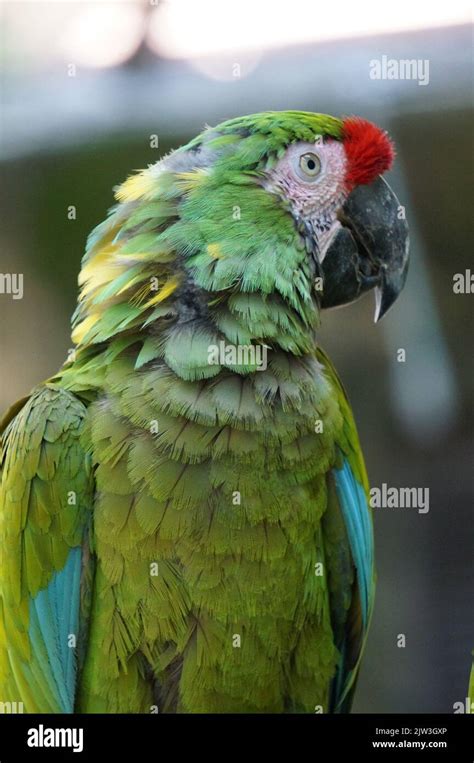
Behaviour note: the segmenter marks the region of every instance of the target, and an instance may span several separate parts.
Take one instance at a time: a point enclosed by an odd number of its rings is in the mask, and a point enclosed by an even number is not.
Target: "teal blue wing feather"
[[[23,702],[24,712],[73,712],[79,663],[83,564],[83,553],[88,521],[93,504],[93,483],[88,458],[81,443],[81,435],[86,408],[74,395],[53,385],[46,385],[37,390],[18,408],[13,408],[2,435],[2,468],[0,490],[0,696],[4,702]]]
[[[328,503],[323,522],[331,614],[335,641],[340,653],[339,665],[331,688],[330,709],[334,713],[349,712],[372,614],[375,586],[373,527],[369,498],[369,486],[362,453],[354,420],[348,399],[334,368],[324,352],[318,349],[318,358],[324,367],[326,376],[332,385],[343,422],[336,444],[336,464],[328,476]]]
[[[333,470],[337,496],[344,520],[352,556],[356,571],[362,618],[364,626],[367,629],[370,616],[372,598],[374,557],[372,522],[365,489],[357,480],[347,459],[345,457],[341,468]]]

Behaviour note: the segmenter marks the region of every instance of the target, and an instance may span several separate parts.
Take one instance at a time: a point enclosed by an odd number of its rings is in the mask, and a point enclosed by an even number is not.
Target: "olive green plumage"
[[[294,140],[313,140],[316,132],[341,138],[341,121],[322,115],[287,112],[236,119],[209,130],[156,166],[134,176],[117,190],[118,205],[90,237],[81,273],[79,303],[74,319],[75,357],[45,385],[37,389],[6,426],[0,520],[0,699],[23,699],[27,711],[53,711],[69,707],[58,699],[58,678],[47,655],[36,654],[31,645],[29,601],[64,567],[69,549],[82,547],[80,612],[73,708],[82,712],[210,712],[328,712],[337,668],[345,658],[348,667],[336,701],[342,702],[353,684],[365,630],[361,622],[355,569],[331,473],[346,457],[357,480],[367,489],[366,476],[350,408],[332,367],[314,340],[320,317],[304,236],[283,201],[255,182]],[[208,364],[209,347],[222,342],[266,349],[269,367],[261,371],[253,362]],[[348,625],[353,629],[350,658],[340,656]],[[77,502],[67,504],[72,490]]]

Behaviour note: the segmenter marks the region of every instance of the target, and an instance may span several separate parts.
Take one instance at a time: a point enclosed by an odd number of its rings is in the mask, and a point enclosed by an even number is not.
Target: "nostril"
[[[366,276],[370,276],[373,272],[373,269],[372,264],[369,260],[364,258],[363,260],[362,258],[359,264],[359,268],[362,274]]]

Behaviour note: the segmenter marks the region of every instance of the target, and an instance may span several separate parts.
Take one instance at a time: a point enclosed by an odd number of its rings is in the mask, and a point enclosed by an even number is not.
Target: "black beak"
[[[401,205],[390,187],[382,177],[378,177],[373,183],[356,187],[349,195],[339,214],[341,225],[330,244],[321,264],[323,280],[322,308],[328,308],[346,304],[355,300],[371,289],[375,288],[376,302],[375,321],[380,320],[394,303],[403,288],[408,270],[409,248],[408,228]]]

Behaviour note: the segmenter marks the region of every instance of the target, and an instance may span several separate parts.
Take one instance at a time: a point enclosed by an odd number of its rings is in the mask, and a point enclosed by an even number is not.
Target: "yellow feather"
[[[88,316],[76,326],[71,335],[72,341],[76,344],[80,344],[88,332],[97,321],[99,320],[100,316],[99,314],[93,314]]]
[[[173,293],[178,286],[180,282],[177,277],[170,277],[166,283],[156,296],[147,302],[144,306],[146,308],[154,305],[166,299],[169,295]]]
[[[87,283],[80,292],[80,301],[85,300],[91,293],[101,289],[104,286],[123,273],[127,268],[123,266],[121,267],[115,263],[99,269],[90,278]],[[124,287],[128,289],[128,284]]]
[[[212,243],[207,245],[207,251],[210,256],[211,257],[215,259],[219,259],[224,257],[219,243]]]
[[[118,244],[111,244],[102,248],[91,258],[83,266],[79,275],[78,283],[81,285],[87,281],[96,271],[99,266],[103,265],[110,260],[116,255],[119,248]]]
[[[150,175],[147,169],[138,174],[130,177],[119,187],[115,194],[116,199],[121,202],[126,202],[135,201],[154,191],[156,187],[156,178]]]
[[[179,173],[176,174],[176,181],[182,190],[187,191],[193,190],[203,182],[209,174],[209,170],[203,168],[192,171]]]
[[[141,305],[146,299],[150,293],[150,284],[151,283],[147,282],[140,286],[140,287],[135,293],[129,300],[132,305]]]

